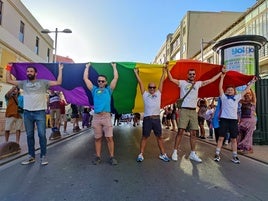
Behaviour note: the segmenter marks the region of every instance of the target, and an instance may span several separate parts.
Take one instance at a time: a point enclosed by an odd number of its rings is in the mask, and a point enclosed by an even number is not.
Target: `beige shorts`
[[[61,114],[60,119],[61,122],[67,122],[67,115],[65,114]]]
[[[198,116],[196,110],[192,110],[181,108],[183,109],[180,109],[178,124],[178,128],[186,129],[187,128],[191,130],[197,130],[199,129],[198,120]]]
[[[61,112],[60,114],[60,109],[52,109],[51,108],[50,113],[51,118],[55,119],[56,123],[57,122],[60,120]]]
[[[14,129],[15,130],[22,130],[23,126],[23,119],[21,118],[10,117],[6,117],[5,122],[5,130],[8,131],[12,130],[13,127]]]
[[[112,137],[113,135],[113,127],[111,118],[111,114],[109,113],[102,113],[98,114],[95,114],[93,115],[92,126],[94,130],[94,134],[96,139],[98,139],[102,137],[104,132],[104,136],[107,137]]]

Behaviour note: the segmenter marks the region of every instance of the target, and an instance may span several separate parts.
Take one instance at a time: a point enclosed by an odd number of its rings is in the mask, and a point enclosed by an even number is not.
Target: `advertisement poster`
[[[224,63],[228,70],[235,70],[240,72],[244,74],[255,74],[255,62],[254,53],[255,49],[254,46],[251,46],[247,45],[245,46],[238,46],[227,48],[224,51]]]
[[[242,45],[238,46],[234,46],[229,48],[224,49],[224,64],[227,68],[227,70],[234,70],[240,72],[244,74],[250,75],[254,75],[255,73],[255,58],[254,56],[255,48],[254,46],[246,45]],[[238,91],[242,91],[245,87],[246,86],[242,86],[237,88]]]

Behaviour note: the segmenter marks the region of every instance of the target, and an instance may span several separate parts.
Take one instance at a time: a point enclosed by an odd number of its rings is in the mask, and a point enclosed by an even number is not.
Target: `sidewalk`
[[[67,125],[67,133],[64,133],[63,130],[62,126],[61,128],[61,138],[53,140],[49,140],[49,138],[51,134],[51,128],[47,128],[46,130],[47,142],[47,146],[51,145],[64,139],[71,137],[84,131],[88,130],[90,129],[86,128],[82,129],[80,126],[81,130],[78,132],[73,132],[73,127],[72,123],[68,122]],[[12,161],[23,156],[27,155],[28,153],[27,141],[26,132],[21,132],[20,143],[21,152],[16,154],[0,159],[0,166],[7,163]],[[39,143],[39,139],[37,133],[37,131],[35,131],[35,144],[36,150],[39,150],[40,148]],[[15,143],[15,134],[10,134],[9,141],[14,141]],[[0,141],[1,143],[4,142],[4,136],[1,136]]]

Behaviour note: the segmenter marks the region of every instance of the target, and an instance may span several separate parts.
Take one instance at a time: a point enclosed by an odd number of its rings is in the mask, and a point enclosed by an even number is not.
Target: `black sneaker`
[[[100,157],[97,157],[91,162],[95,165],[97,165],[101,163],[101,161]]]
[[[214,161],[219,162],[220,160],[220,156],[217,154],[215,154]]]
[[[110,160],[111,165],[117,165],[118,164],[117,160],[113,157],[111,157]]]
[[[238,156],[234,157],[231,159],[233,163],[238,164],[240,164],[240,161],[238,157],[236,157]]]

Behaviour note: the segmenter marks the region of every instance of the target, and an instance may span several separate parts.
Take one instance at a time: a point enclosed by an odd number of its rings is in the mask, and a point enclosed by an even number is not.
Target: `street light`
[[[200,44],[201,42],[201,60],[203,63],[203,48],[204,48],[203,44],[209,44],[207,45],[213,44],[217,41],[212,40],[207,42],[203,40],[205,39],[202,38]]]
[[[51,33],[55,33],[55,41],[54,50],[53,59],[53,63],[57,62],[56,61],[57,47],[57,37],[58,33],[71,33],[73,32],[69,29],[65,29],[61,31],[58,30],[58,28],[56,28],[55,31],[51,31],[48,29],[41,30],[41,33],[46,34]]]

